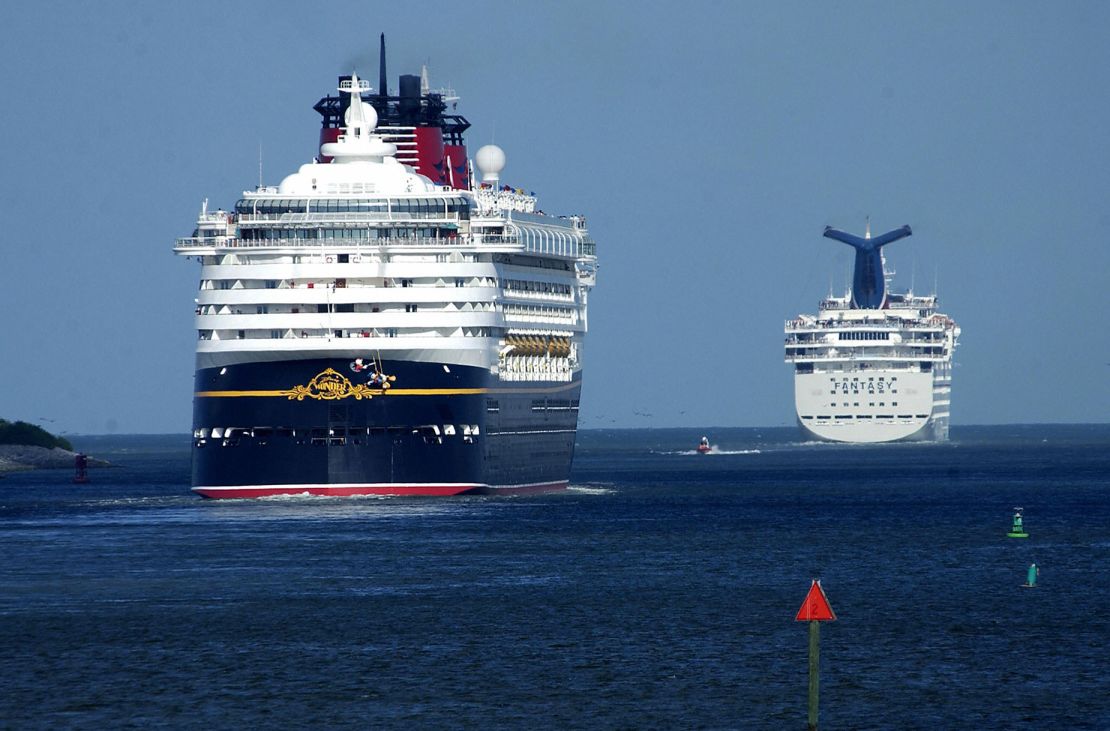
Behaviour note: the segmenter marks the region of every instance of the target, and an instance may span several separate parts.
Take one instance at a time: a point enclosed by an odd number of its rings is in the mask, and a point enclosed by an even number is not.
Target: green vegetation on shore
[[[10,422],[0,418],[0,445],[16,445],[37,446],[49,449],[58,447],[72,452],[72,445],[66,439],[55,436],[35,425],[20,421]]]

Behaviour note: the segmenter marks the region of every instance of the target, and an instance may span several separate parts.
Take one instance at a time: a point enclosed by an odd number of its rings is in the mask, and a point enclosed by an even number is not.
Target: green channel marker
[[[1024,530],[1023,521],[1023,507],[1014,507],[1015,512],[1013,518],[1012,526],[1010,532],[1007,533],[1007,537],[1014,538],[1028,538],[1029,534]]]
[[[1023,585],[1023,588],[1036,588],[1036,581],[1039,575],[1039,569],[1035,563],[1033,563],[1028,567],[1027,578],[1027,583]]]

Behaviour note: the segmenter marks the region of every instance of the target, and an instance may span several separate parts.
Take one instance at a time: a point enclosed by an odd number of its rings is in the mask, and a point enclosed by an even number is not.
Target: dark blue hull
[[[452,494],[498,490],[536,490],[566,487],[574,448],[581,380],[565,383],[541,382],[502,382],[483,368],[389,360],[380,367],[392,380],[375,379],[377,368],[342,359],[250,363],[197,371],[194,417],[193,489],[206,497],[241,497],[299,493],[340,494]]]

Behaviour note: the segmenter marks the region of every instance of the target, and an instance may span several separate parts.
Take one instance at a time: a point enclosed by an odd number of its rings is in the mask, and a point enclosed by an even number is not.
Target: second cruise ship
[[[589,292],[595,282],[596,252],[582,217],[544,214],[533,194],[502,184],[505,153],[489,144],[476,152],[480,181],[472,170],[462,138],[469,122],[447,110],[456,100],[451,91],[431,91],[425,74],[401,76],[397,95],[387,92],[383,36],[378,90],[356,75],[339,77],[339,95],[322,98],[314,108],[324,117],[318,156],[276,185],[249,190],[229,211],[203,208],[192,236],[177,240],[175,252],[201,263],[196,309],[197,350],[193,418],[193,490],[208,498],[233,498],[293,494],[443,495],[480,492],[550,490],[567,486],[576,435]]]
[[[822,301],[817,315],[801,315],[785,323],[785,359],[795,370],[795,405],[797,421],[807,438],[830,441],[869,443],[905,440],[942,441],[948,438],[952,359],[961,330],[950,317],[939,312],[937,296],[889,292],[888,286],[892,273],[886,270],[882,247],[912,234],[909,225],[872,238],[869,225],[863,238],[828,227],[823,235],[855,248],[855,267],[851,291],[843,297],[829,297]]]

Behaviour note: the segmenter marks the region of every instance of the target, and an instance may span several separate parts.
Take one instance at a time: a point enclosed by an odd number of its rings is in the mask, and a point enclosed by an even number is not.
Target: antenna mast
[[[385,38],[384,32],[380,34],[379,82],[379,96],[383,101],[388,97],[387,82],[386,55]]]

